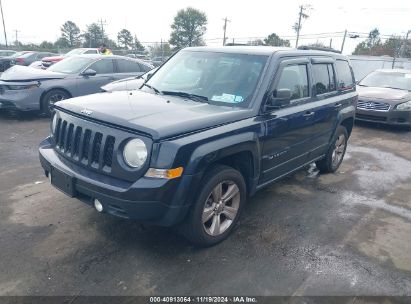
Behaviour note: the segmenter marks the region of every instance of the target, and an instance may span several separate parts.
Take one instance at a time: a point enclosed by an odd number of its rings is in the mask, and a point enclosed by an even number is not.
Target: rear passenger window
[[[117,62],[118,73],[131,73],[142,72],[142,70],[139,64],[136,62],[129,60],[124,60],[120,59],[115,61]]]
[[[97,50],[89,50],[84,53],[86,54],[97,54]]]
[[[342,60],[337,60],[336,63],[336,67],[339,80],[338,83],[338,87],[340,90],[344,90],[351,89],[354,87],[355,83],[348,61]]]
[[[92,64],[89,68],[96,71],[97,74],[110,74],[114,73],[113,61],[110,59],[102,59]]]
[[[309,97],[308,82],[307,65],[303,64],[304,65],[290,65],[285,67],[282,71],[277,87],[277,89],[289,89],[291,92],[291,100],[301,99],[302,98]]]
[[[316,90],[316,94],[318,95],[331,92],[336,90],[334,70],[332,64],[313,64],[313,71],[314,85]]]

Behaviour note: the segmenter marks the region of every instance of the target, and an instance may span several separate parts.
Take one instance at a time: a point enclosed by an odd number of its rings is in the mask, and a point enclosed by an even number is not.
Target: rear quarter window
[[[355,85],[355,82],[351,68],[348,62],[349,61],[341,60],[336,60],[336,66],[338,78],[338,89],[342,90],[346,90],[353,89]]]

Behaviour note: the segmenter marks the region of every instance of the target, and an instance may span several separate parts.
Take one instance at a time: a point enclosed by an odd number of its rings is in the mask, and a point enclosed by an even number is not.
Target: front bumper
[[[149,178],[143,177],[132,183],[89,171],[65,160],[54,150],[48,137],[40,144],[39,151],[40,162],[47,176],[51,170],[57,170],[65,175],[72,177],[73,183],[74,197],[90,205],[93,205],[94,199],[98,199],[103,206],[103,212],[119,217],[147,222],[163,226],[171,226],[182,220],[185,216],[189,207],[189,188],[200,179],[200,175],[184,175],[180,178],[169,180]]]
[[[397,110],[384,111],[366,110],[356,108],[356,120],[366,121],[371,122],[376,122],[390,125],[407,126],[411,126],[411,111],[395,111]]]
[[[15,90],[4,90],[0,91],[0,109],[17,110],[23,111],[34,110],[40,110],[40,98],[42,93],[42,89],[36,88],[35,89]]]

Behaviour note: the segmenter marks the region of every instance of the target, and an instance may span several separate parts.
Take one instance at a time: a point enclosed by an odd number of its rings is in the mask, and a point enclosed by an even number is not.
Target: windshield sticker
[[[223,93],[222,95],[215,95],[210,99],[213,101],[231,103],[238,103],[243,101],[244,100],[242,96],[230,94]]]

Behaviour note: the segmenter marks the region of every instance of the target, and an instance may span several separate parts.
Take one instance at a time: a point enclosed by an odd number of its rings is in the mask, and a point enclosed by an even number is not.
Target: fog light
[[[95,209],[99,212],[102,212],[103,210],[103,206],[100,202],[99,200],[95,199],[94,201],[94,205]]]

